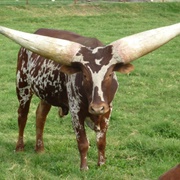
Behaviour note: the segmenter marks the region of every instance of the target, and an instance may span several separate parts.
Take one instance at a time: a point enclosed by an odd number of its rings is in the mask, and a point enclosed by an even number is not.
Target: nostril
[[[93,107],[91,105],[91,110],[94,111],[95,111]]]
[[[90,107],[91,111],[91,112],[98,113],[103,113],[105,109],[105,107],[103,106],[98,107],[100,106],[97,107],[93,106]]]
[[[101,110],[102,112],[105,108],[103,105],[101,108]]]

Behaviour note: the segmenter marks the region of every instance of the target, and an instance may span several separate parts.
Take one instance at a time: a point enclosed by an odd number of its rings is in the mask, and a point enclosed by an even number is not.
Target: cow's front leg
[[[107,118],[103,117],[100,121],[95,128],[96,136],[97,143],[98,153],[98,166],[100,166],[104,164],[105,164],[105,156],[106,140],[106,133],[108,128],[108,124],[109,120]]]
[[[40,102],[36,111],[36,143],[35,150],[36,152],[40,152],[44,151],[43,135],[43,132],[46,119],[48,113],[51,107],[51,105],[47,104],[45,101],[41,100],[41,102]]]
[[[105,155],[106,141],[106,131],[102,130],[98,131],[96,133],[97,142],[98,154],[98,166],[100,166],[104,164],[105,164]]]
[[[80,122],[76,120],[74,121],[73,119],[73,126],[76,136],[78,147],[80,155],[80,169],[83,170],[88,170],[87,159],[87,154],[89,146],[89,143],[87,139],[85,130],[84,126],[84,122],[83,124],[80,124]]]
[[[79,139],[77,139],[79,152],[80,154],[80,161],[81,161],[80,165],[80,169],[83,170],[88,170],[87,159],[87,154],[89,146],[89,145],[86,135],[85,130],[80,130],[79,133]]]

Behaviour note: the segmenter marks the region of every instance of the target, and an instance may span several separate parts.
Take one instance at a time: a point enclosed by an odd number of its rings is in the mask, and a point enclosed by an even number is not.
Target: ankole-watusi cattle
[[[173,25],[150,30],[126,37],[113,42],[105,47],[98,39],[84,37],[70,32],[45,29],[38,30],[35,34],[31,34],[18,31],[3,27],[0,27],[0,33],[15,41],[22,46],[18,55],[17,80],[17,94],[19,101],[18,117],[19,135],[16,147],[16,151],[22,151],[24,148],[23,136],[32,95],[35,94],[41,99],[36,112],[36,143],[35,150],[39,152],[44,150],[43,137],[43,131],[46,118],[51,106],[57,106],[61,108],[60,115],[65,115],[70,111],[72,118],[72,123],[76,136],[81,161],[80,166],[81,169],[88,169],[87,162],[87,153],[89,145],[84,127],[85,121],[96,133],[97,137],[98,159],[98,166],[105,163],[106,132],[108,128],[108,124],[112,109],[112,102],[118,86],[118,84],[115,72],[128,73],[134,69],[130,62],[137,59],[158,48],[180,34],[180,23]]]

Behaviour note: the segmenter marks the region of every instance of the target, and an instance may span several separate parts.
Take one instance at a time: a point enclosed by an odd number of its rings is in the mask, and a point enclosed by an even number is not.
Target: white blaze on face
[[[107,65],[102,65],[103,63],[103,58],[94,60],[96,65],[102,68],[97,72],[98,71],[93,72],[93,71],[88,65],[87,67],[89,70],[91,74],[92,78],[93,86],[92,99],[94,99],[95,93],[95,88],[99,90],[98,91],[97,93],[100,98],[101,101],[105,101],[104,96],[102,89],[102,83],[108,70],[110,67],[118,62],[122,62],[122,61],[117,52],[116,52],[113,47],[112,52],[112,57],[109,61]],[[104,48],[102,47],[98,47],[94,49],[93,48],[92,54],[95,54],[99,51],[97,50]],[[87,61],[82,62],[84,61],[82,60],[83,56],[79,57],[80,63],[81,61],[84,65],[88,64]],[[116,76],[114,76],[114,79],[116,79]]]
[[[102,88],[102,82],[104,78],[105,75],[103,71],[100,70],[98,73],[96,71],[95,73],[91,72],[92,76],[93,86],[92,99],[94,99],[95,93],[95,89],[97,86],[98,90],[98,94],[102,102],[103,100],[104,102],[104,98]]]
[[[106,65],[102,66],[100,70],[97,72],[93,72],[92,69],[89,68],[89,70],[91,73],[93,85],[92,99],[94,99],[95,93],[95,89],[97,86],[98,92],[98,94],[101,100],[101,101],[105,101],[104,96],[102,89],[102,83],[108,70],[111,65],[112,65],[114,64],[110,61],[108,65]],[[96,64],[100,64],[100,61],[102,60],[95,60],[96,62]]]

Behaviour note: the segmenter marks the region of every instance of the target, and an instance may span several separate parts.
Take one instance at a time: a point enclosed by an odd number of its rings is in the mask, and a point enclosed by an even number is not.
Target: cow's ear
[[[126,64],[118,63],[120,64],[116,64],[114,68],[114,71],[121,72],[119,73],[127,74],[134,70],[134,66],[133,65],[129,63],[130,64]]]
[[[63,64],[60,68],[60,72],[62,72],[66,74],[72,74],[77,73],[81,71],[81,69],[77,67],[68,66],[64,65]]]

